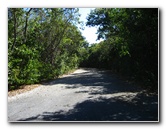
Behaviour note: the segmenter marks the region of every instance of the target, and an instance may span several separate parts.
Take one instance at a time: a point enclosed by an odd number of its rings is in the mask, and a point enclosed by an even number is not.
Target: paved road
[[[142,88],[128,83],[121,80],[115,75],[105,71],[93,69],[78,69],[73,73],[69,75],[64,76],[49,83],[41,86],[31,91],[12,97],[8,97],[8,121],[158,121],[158,95],[147,95]]]

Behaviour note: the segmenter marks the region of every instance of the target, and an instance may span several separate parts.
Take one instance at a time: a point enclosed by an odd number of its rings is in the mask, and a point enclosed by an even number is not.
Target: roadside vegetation
[[[125,77],[129,78],[130,81],[136,81],[140,83],[146,88],[152,90],[156,90],[157,92],[158,86],[158,9],[152,8],[154,9],[131,9],[133,8],[127,9],[117,9],[100,8],[92,11],[91,12],[87,19],[88,19],[86,25],[91,27],[95,26],[98,27],[98,39],[102,38],[105,40],[98,44],[94,44],[90,47],[84,49],[84,58],[82,62],[81,61],[81,66],[88,67],[105,68],[117,73]]]
[[[39,82],[55,78],[79,67],[84,67],[103,68],[111,70],[121,75],[126,76],[132,80],[140,82],[147,88],[157,91],[158,85],[158,9],[141,9],[137,8],[135,9],[115,8],[111,9],[107,8],[97,8],[91,12],[87,18],[87,22],[86,25],[91,27],[95,26],[98,27],[98,39],[105,39],[97,44],[89,45],[81,33],[77,26],[83,24],[79,19],[80,16],[78,8],[9,8],[8,11],[8,90],[18,89],[22,85],[39,83]]]
[[[76,26],[79,22],[79,16],[78,9],[72,8],[23,8],[9,8],[8,11],[8,78],[9,90],[19,88],[20,85],[37,83],[41,81],[55,78],[69,71],[78,67],[80,60],[80,49],[84,46],[85,40],[78,28]]]

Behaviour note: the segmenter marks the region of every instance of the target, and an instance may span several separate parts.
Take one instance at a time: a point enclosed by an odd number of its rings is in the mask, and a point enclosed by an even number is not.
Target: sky
[[[103,40],[97,40],[96,42],[97,36],[96,32],[97,34],[97,27],[88,27],[85,25],[87,20],[86,19],[86,18],[90,12],[92,10],[96,8],[79,8],[79,13],[81,14],[80,18],[81,19],[79,20],[84,22],[84,30],[79,30],[83,33],[82,34],[90,44],[97,43],[99,43],[101,41]]]

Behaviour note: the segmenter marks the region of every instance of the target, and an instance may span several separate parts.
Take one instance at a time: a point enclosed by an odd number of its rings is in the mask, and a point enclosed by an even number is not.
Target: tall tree
[[[77,67],[79,62],[79,53],[83,43],[84,39],[76,26],[79,24],[79,14],[77,8],[9,8],[8,11],[8,39],[9,45],[8,43],[9,48],[8,53],[9,59],[8,65],[9,89],[17,88],[21,85],[26,84],[30,84],[53,78],[65,73]]]

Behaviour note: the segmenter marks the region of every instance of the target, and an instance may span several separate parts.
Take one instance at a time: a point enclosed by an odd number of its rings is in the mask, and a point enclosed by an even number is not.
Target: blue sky
[[[90,44],[95,43],[99,43],[101,40],[96,41],[97,37],[97,33],[96,35],[97,31],[97,28],[95,27],[89,27],[85,26],[86,20],[87,22],[86,18],[90,12],[92,10],[96,8],[79,8],[79,13],[81,14],[80,21],[83,21],[84,23],[84,28],[86,29],[82,30],[81,29],[82,34]]]

